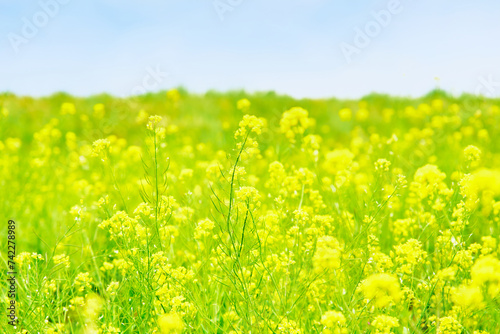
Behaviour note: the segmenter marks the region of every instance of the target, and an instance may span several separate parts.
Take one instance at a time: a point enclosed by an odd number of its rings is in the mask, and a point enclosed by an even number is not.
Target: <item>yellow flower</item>
[[[477,259],[471,270],[471,276],[473,284],[480,286],[487,285],[489,295],[493,298],[497,296],[500,292],[500,261],[494,257],[490,255]]]
[[[350,150],[346,149],[337,149],[330,152],[326,153],[324,167],[327,171],[333,174],[340,172],[347,169],[351,165],[354,158],[354,154]]]
[[[61,105],[61,115],[69,114],[72,115],[76,113],[76,108],[74,104],[69,102],[66,102]]]
[[[61,264],[65,267],[68,268],[70,267],[69,256],[68,256],[64,254],[59,254],[61,255],[55,255],[53,258],[54,264],[56,265]]]
[[[438,271],[436,275],[439,279],[446,281],[451,281],[455,279],[456,275],[456,270],[452,267],[448,267]]]
[[[151,130],[155,130],[156,129],[156,125],[160,123],[162,121],[162,117],[157,115],[154,115],[149,117],[149,121],[147,125],[147,129]]]
[[[21,148],[22,144],[22,143],[21,139],[17,138],[12,138],[10,137],[5,140],[5,145],[9,151],[15,152],[17,151]]]
[[[312,119],[308,118],[308,111],[300,107],[294,107],[289,110],[284,112],[280,121],[280,128],[282,133],[284,133],[291,143],[294,143],[296,135],[298,134],[302,135],[306,129],[310,127],[312,123]]]
[[[243,111],[241,112],[245,112],[248,111],[251,105],[251,103],[248,99],[244,98],[237,101],[237,109]]]
[[[356,113],[356,120],[360,121],[364,121],[368,119],[370,115],[368,109],[364,108],[360,108]]]
[[[240,137],[245,138],[249,132],[252,133],[252,132],[256,134],[261,134],[263,126],[264,126],[264,120],[255,116],[251,115],[244,115],[242,121],[240,121],[239,125],[239,129],[237,130],[235,134],[235,138],[236,138]]]
[[[448,316],[449,317],[444,317],[439,319],[439,326],[437,332],[437,334],[458,334],[462,333],[462,327],[460,324],[454,317]]]
[[[391,162],[385,159],[378,159],[375,163],[375,170],[380,171],[389,171],[389,168],[391,164]]]
[[[194,234],[195,239],[200,239],[204,237],[204,236],[208,236],[215,226],[214,222],[207,218],[200,221],[198,223],[195,229],[195,236]]]
[[[86,297],[85,304],[85,308],[84,308],[83,312],[85,316],[88,320],[96,320],[103,307],[103,300],[99,295],[95,294],[90,294]]]
[[[285,318],[281,322],[278,327],[278,332],[276,333],[285,334],[301,334],[302,330],[299,328],[297,328],[297,324],[294,320],[289,320]]]
[[[9,114],[9,110],[7,108],[3,107],[1,108],[0,109],[0,116],[7,117]]]
[[[286,176],[286,172],[284,167],[283,164],[278,161],[275,161],[270,163],[268,169],[269,179],[266,183],[266,187],[273,189],[279,187]]]
[[[116,291],[118,290],[119,286],[119,282],[112,281],[105,290],[112,296],[116,295]]]
[[[446,174],[440,171],[438,167],[432,164],[428,164],[416,170],[414,177],[414,181],[412,184],[412,191],[416,193],[421,199],[429,197],[429,198],[433,198],[437,192],[447,193],[447,188],[444,179],[446,178]]]
[[[491,202],[487,204],[487,199],[491,196],[496,196],[500,195],[500,170],[480,169],[471,174],[467,175],[460,181],[461,193],[466,199],[465,203],[469,210],[475,209],[480,200],[483,199],[483,205],[487,205],[491,207]]]
[[[414,178],[416,182],[418,182],[422,184],[427,184],[432,185],[437,184],[441,182],[446,178],[445,174],[441,172],[437,166],[428,164],[420,168],[416,171],[415,176]]]
[[[74,310],[78,307],[83,307],[85,304],[85,298],[81,297],[75,297],[70,300],[70,309]]]
[[[100,269],[100,270],[105,271],[109,271],[113,269],[114,267],[115,266],[111,263],[106,261],[104,263],[103,261],[103,265]]]
[[[181,96],[180,97],[180,92],[176,89],[171,89],[167,91],[166,95],[168,100],[173,102],[175,103],[179,101]]]
[[[410,239],[403,244],[398,245],[394,247],[396,255],[396,261],[400,266],[397,271],[410,275],[413,271],[415,266],[425,263],[426,258],[427,254],[422,248],[422,243],[415,239]]]
[[[352,116],[352,112],[351,109],[347,108],[344,108],[339,111],[339,116],[342,121],[347,121],[351,120]]]
[[[169,314],[164,314],[159,317],[158,322],[158,326],[160,330],[161,334],[175,334],[182,333],[182,332],[184,328],[184,323],[181,317],[176,313],[167,313]]]
[[[109,145],[110,147],[110,141],[107,139],[98,139],[93,143],[92,150],[92,156],[96,157],[100,157],[103,160],[107,160]]]
[[[444,104],[442,99],[437,98],[432,100],[431,103],[432,108],[436,110],[437,111],[441,111],[443,108]]]
[[[91,288],[91,284],[93,280],[92,276],[91,278],[89,272],[84,272],[86,273],[80,273],[76,276],[74,284],[78,289],[78,291],[83,292],[85,288],[89,289]]]
[[[401,295],[400,284],[396,276],[384,273],[372,275],[362,282],[361,288],[366,298],[373,301],[376,307],[382,308],[391,304],[399,302]]]
[[[468,145],[464,150],[464,154],[467,160],[473,162],[479,161],[481,157],[481,150],[475,146],[471,145]]]
[[[342,248],[338,240],[333,237],[329,236],[324,236],[317,239],[317,248],[313,258],[313,265],[315,270],[319,272],[328,269],[339,269],[341,262],[341,254]]]
[[[261,204],[259,200],[261,196],[260,196],[259,192],[256,188],[248,186],[243,186],[238,189],[235,193],[237,199],[238,198],[241,202],[245,208],[247,204],[252,210],[252,208],[257,207]]]
[[[347,325],[346,324],[346,320],[344,316],[341,312],[331,311],[327,311],[322,315],[321,320],[321,324],[322,324],[327,327],[332,328],[338,327]]]
[[[95,105],[94,104],[93,110],[93,114],[95,118],[100,119],[104,117],[105,113],[105,108],[104,104],[100,103],[99,103]]]
[[[392,328],[400,327],[399,326],[399,321],[397,318],[385,315],[378,315],[374,320],[372,324],[375,328],[377,334],[387,334],[391,333]]]
[[[476,309],[480,309],[484,306],[483,302],[483,298],[481,290],[478,286],[470,285],[463,285],[453,291],[451,299],[457,305],[465,309],[472,310]]]
[[[321,141],[322,143],[322,139],[320,136],[311,134],[304,137],[303,141],[302,148],[311,150],[312,151],[317,151],[320,147]]]
[[[18,254],[17,254],[15,258],[16,263],[20,265],[21,266],[24,264],[30,264],[33,262],[33,258],[35,260],[43,260],[43,258],[41,254],[33,253],[23,252]]]

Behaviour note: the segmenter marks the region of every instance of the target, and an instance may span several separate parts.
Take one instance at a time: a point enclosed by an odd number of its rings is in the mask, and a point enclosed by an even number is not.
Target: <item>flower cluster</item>
[[[308,111],[300,107],[294,107],[289,110],[283,113],[282,117],[280,121],[280,129],[285,135],[288,140],[293,143],[296,141],[296,134],[303,135],[306,129],[307,129],[312,125],[313,121],[308,117],[309,115]]]

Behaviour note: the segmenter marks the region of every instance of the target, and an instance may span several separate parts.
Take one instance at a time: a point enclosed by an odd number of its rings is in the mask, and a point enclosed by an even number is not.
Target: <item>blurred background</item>
[[[498,42],[500,2],[491,0],[468,1],[462,0],[433,1],[429,0],[339,1],[313,0],[206,0],[190,1],[68,0],[2,1],[0,7],[0,92],[10,92],[21,95],[43,96],[62,91],[79,96],[85,96],[106,92],[120,97],[181,86],[192,92],[203,93],[209,90],[227,91],[243,89],[250,92],[271,90],[296,97],[323,97],[356,98],[374,92],[417,97],[438,87],[456,95],[466,92],[493,97],[500,97],[500,46]]]

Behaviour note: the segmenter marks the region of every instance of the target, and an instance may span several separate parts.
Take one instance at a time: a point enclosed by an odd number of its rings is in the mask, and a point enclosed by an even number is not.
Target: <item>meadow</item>
[[[250,94],[243,92],[192,94],[180,88],[131,98],[102,95],[80,98],[61,93],[39,99],[0,93],[0,216],[2,220],[1,275],[1,333],[230,333],[342,334],[353,333],[381,333],[498,334],[500,330],[500,101],[471,95],[455,97],[437,89],[418,99],[372,94],[358,100],[322,99],[296,99],[271,92]],[[8,324],[7,248],[9,219],[15,221],[17,327]]]

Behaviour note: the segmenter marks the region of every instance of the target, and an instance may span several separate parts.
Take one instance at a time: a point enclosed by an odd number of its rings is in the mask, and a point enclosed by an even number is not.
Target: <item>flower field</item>
[[[298,100],[273,93],[246,94],[242,92],[193,94],[177,89],[128,99],[102,95],[79,99],[62,93],[40,99],[0,94],[0,181],[2,192],[0,211],[3,224],[2,282],[7,282],[7,221],[16,222],[16,302],[18,322],[15,330],[3,315],[0,327],[1,333],[271,333],[304,334],[389,333],[500,334],[500,101],[465,95],[457,98],[436,90],[417,100],[373,94],[358,100]],[[9,305],[8,284],[2,284],[2,315]]]

